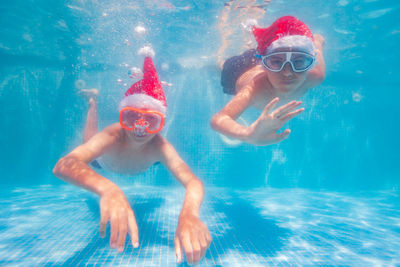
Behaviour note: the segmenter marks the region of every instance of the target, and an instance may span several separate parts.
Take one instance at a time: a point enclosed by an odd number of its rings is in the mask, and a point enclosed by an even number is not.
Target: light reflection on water
[[[363,266],[392,265],[400,264],[400,257],[397,250],[400,245],[400,221],[399,196],[397,192],[387,191],[354,194],[330,192],[321,192],[299,189],[259,189],[253,192],[228,190],[223,188],[208,188],[202,208],[202,219],[208,226],[213,237],[213,241],[201,265],[207,266],[223,265],[246,266],[283,264],[306,265],[318,264]],[[115,265],[137,264],[145,266],[175,265],[173,239],[184,192],[181,188],[162,188],[136,185],[122,188],[134,209],[139,227],[140,245],[135,251],[129,243],[123,253],[119,254],[109,248],[108,239],[101,239],[98,232],[99,222],[98,200],[94,195],[71,186],[44,186],[32,188],[18,188],[7,194],[2,194],[0,214],[0,263],[14,265],[55,265],[98,264],[109,263]]]

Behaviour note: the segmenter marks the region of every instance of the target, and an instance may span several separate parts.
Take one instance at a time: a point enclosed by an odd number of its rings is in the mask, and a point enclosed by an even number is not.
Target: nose
[[[284,67],[281,72],[282,74],[283,75],[287,77],[291,76],[292,74],[293,76],[293,72],[291,64],[288,62],[286,62],[284,66]]]
[[[148,122],[142,118],[138,119],[140,120],[137,120],[136,124],[139,126],[143,126],[142,127],[146,126],[146,122]]]

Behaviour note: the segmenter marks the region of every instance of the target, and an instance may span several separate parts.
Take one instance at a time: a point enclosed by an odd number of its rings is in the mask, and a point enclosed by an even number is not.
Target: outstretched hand
[[[287,129],[281,133],[277,135],[277,131],[287,122],[299,114],[304,111],[304,108],[296,109],[296,108],[303,103],[300,101],[292,101],[274,110],[273,109],[278,102],[280,98],[275,98],[267,104],[259,118],[248,128],[249,132],[247,140],[249,143],[262,146],[278,143],[287,138],[290,133],[290,129]]]
[[[130,206],[128,201],[123,193],[120,189],[113,189],[108,191],[101,196],[100,203],[101,218],[100,227],[100,233],[101,237],[105,237],[107,223],[110,221],[111,228],[110,243],[111,248],[117,248],[118,252],[122,252],[125,244],[126,234],[129,233],[131,238],[132,244],[134,248],[138,248],[138,230],[137,225],[134,214]]]
[[[185,253],[188,263],[191,264],[200,261],[205,254],[209,246],[211,241],[211,237],[207,227],[197,216],[191,215],[183,215],[181,214],[179,219],[178,226],[176,231],[175,240],[175,251],[178,263],[182,262],[183,256],[183,252]]]

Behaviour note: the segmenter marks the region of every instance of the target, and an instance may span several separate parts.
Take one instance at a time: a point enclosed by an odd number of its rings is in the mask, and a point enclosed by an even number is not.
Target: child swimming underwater
[[[241,55],[228,59],[224,63],[221,75],[221,83],[225,93],[235,95],[231,101],[220,111],[211,118],[211,128],[227,136],[235,138],[254,145],[267,145],[277,143],[287,138],[290,132],[289,128],[279,134],[276,133],[284,124],[302,112],[303,108],[297,109],[302,102],[295,100],[305,94],[308,90],[321,84],[325,76],[325,65],[322,52],[325,39],[320,35],[313,35],[307,25],[296,18],[291,16],[285,16],[276,20],[270,27],[264,28],[253,27],[253,34],[257,42],[257,49],[248,50]],[[248,127],[241,125],[235,121],[250,105],[263,111],[258,119]],[[274,110],[274,107],[278,104],[283,105]]]
[[[175,250],[178,262],[182,261],[184,252],[188,263],[198,262],[204,255],[211,242],[211,237],[207,227],[199,218],[199,211],[204,192],[203,184],[192,172],[173,147],[160,133],[163,128],[166,110],[166,100],[151,57],[146,55],[143,67],[143,78],[128,89],[119,105],[119,122],[111,125],[97,133],[97,117],[96,90],[84,91],[90,98],[90,105],[83,143],[57,162],[53,172],[57,177],[93,192],[100,196],[100,209],[101,213],[100,234],[104,238],[107,223],[110,222],[111,229],[110,244],[111,248],[117,248],[119,252],[123,251],[127,232],[130,235],[133,247],[137,248],[139,244],[138,229],[133,210],[121,189],[111,181],[95,172],[89,165],[92,161],[94,167],[102,167],[117,173],[136,174],[145,170],[156,162],[161,162],[173,173],[176,178],[186,189],[185,199],[179,217],[175,238]]]

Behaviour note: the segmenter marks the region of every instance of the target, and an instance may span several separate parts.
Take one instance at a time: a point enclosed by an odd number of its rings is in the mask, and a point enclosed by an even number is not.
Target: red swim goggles
[[[161,112],[152,110],[146,110],[130,107],[126,107],[121,109],[119,116],[119,121],[121,126],[125,129],[131,131],[133,130],[142,132],[145,131],[150,134],[158,133],[163,128],[165,117]]]

